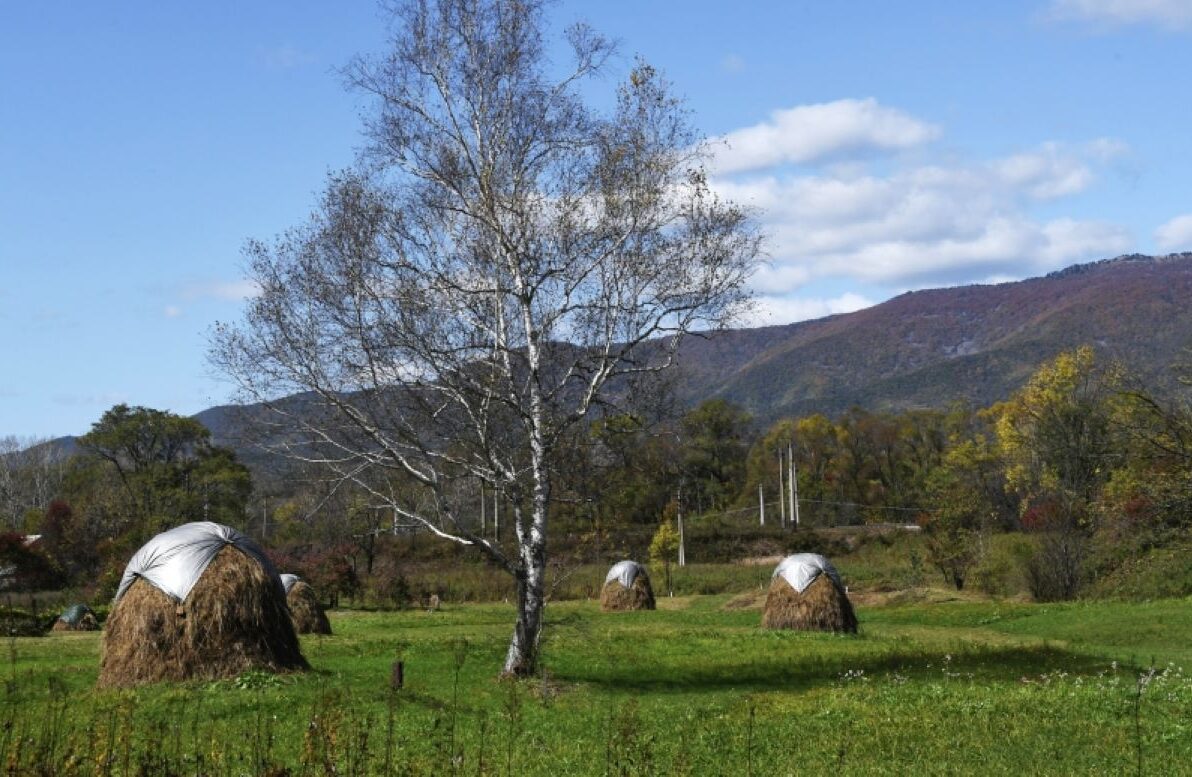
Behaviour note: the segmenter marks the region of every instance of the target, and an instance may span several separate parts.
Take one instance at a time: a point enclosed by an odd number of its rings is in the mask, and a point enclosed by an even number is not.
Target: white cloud
[[[1033,152],[1016,154],[993,163],[992,167],[1003,179],[1006,184],[1024,190],[1037,199],[1050,199],[1077,193],[1087,188],[1093,180],[1093,173],[1082,159],[1065,152],[1058,143],[1046,143]]]
[[[1099,162],[1110,162],[1127,155],[1130,151],[1129,145],[1120,139],[1103,137],[1095,139],[1084,144],[1083,149],[1091,158]]]
[[[1049,10],[1055,19],[1090,23],[1095,25],[1111,27],[1138,24],[1148,24],[1171,30],[1192,29],[1192,0],[1054,0]]]
[[[1097,178],[1089,164],[1093,150],[1047,142],[1036,149],[985,162],[907,165],[881,175],[853,172],[806,175],[774,173],[758,176],[714,179],[717,189],[730,199],[757,207],[769,236],[773,262],[756,273],[752,286],[762,294],[787,294],[818,278],[838,277],[883,284],[963,283],[993,277],[1021,277],[1086,259],[1118,254],[1131,248],[1130,236],[1116,225],[1066,218],[1038,221],[1029,211],[1038,200],[1055,200],[1085,190]]]
[[[129,401],[126,394],[119,392],[100,392],[83,394],[73,393],[66,393],[54,394],[51,398],[56,404],[68,406],[109,406]]]
[[[851,312],[872,306],[872,301],[856,293],[848,292],[834,298],[827,299],[772,296],[763,295],[756,298],[750,313],[746,318],[745,326],[760,326],[777,325],[820,318],[831,315]]]
[[[1116,225],[1065,218],[1040,221],[1029,216],[1028,207],[1040,197],[1061,197],[1087,185],[1092,176],[1074,163],[1032,165],[1018,157],[970,167],[914,167],[883,176],[840,179],[823,176],[773,176],[751,181],[719,181],[715,184],[726,197],[758,207],[770,239],[771,265],[761,268],[752,283],[764,293],[789,293],[809,281],[830,276],[887,284],[952,284],[999,275],[1021,276],[1053,269],[1077,261],[1121,253],[1131,247],[1130,236]]]
[[[797,296],[827,279],[853,282],[871,291],[1008,280],[1044,273],[1074,263],[1132,251],[1133,237],[1119,225],[1073,217],[1060,211],[1065,200],[1094,187],[1103,168],[1129,153],[1128,145],[1114,138],[1098,138],[1082,143],[1048,141],[994,159],[973,159],[956,150],[931,147],[941,129],[918,118],[870,100],[842,100],[776,111],[768,122],[727,133],[724,146],[713,146],[712,185],[724,197],[756,209],[769,239],[770,262],[755,274],[750,284],[761,300],[758,315],[785,322],[855,309],[869,302],[860,296],[821,299],[824,295]],[[1037,213],[1046,205],[1048,217]]]
[[[743,72],[746,68],[746,64],[743,58],[736,54],[730,54],[721,59],[721,68],[725,71],[732,74],[737,74]]]
[[[302,50],[291,44],[283,44],[279,45],[258,47],[256,53],[258,62],[268,70],[279,71],[292,70],[316,62],[317,58],[310,53]]]
[[[164,308],[163,313],[167,318],[176,318],[182,316],[182,310],[180,307],[173,305],[169,305]]]
[[[187,284],[182,290],[182,296],[187,299],[214,299],[224,301],[238,301],[259,296],[261,292],[260,287],[253,281],[248,280],[228,281],[200,281]]]
[[[714,169],[719,174],[728,174],[771,167],[779,164],[816,162],[839,155],[913,148],[935,139],[940,133],[938,128],[898,110],[882,106],[873,98],[860,100],[845,99],[827,103],[806,105],[774,111],[766,122],[733,131],[717,139],[724,145],[716,151]]]
[[[1160,250],[1172,252],[1179,251],[1192,251],[1192,213],[1175,217],[1158,227],[1155,232],[1155,242]]]

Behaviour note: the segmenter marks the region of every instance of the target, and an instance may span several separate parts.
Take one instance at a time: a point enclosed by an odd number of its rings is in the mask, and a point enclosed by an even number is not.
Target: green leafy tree
[[[686,491],[684,499],[699,509],[721,509],[731,502],[743,485],[748,447],[746,436],[750,430],[751,418],[747,412],[724,399],[707,400],[682,418],[682,469]]]
[[[678,456],[675,437],[650,427],[641,419],[632,415],[620,414],[597,420],[591,425],[588,449],[590,457],[588,466],[576,470],[576,474],[587,478],[585,496],[601,526],[608,529],[653,523],[674,495],[679,482]]]
[[[159,410],[120,404],[107,411],[78,442],[89,457],[78,464],[71,479],[72,503],[96,503],[99,511],[108,515],[128,515],[142,532],[155,531],[190,520],[208,520],[243,525],[245,505],[252,490],[251,475],[231,450],[212,445],[209,431],[195,420]],[[107,474],[114,474],[116,493],[103,485]],[[108,525],[118,532],[129,526]]]
[[[929,499],[939,507],[923,519],[928,561],[940,571],[946,581],[958,590],[963,590],[971,570],[984,558],[988,544],[988,536],[996,515],[995,509],[967,468],[967,451],[953,451],[940,466],[933,471],[928,483]]]

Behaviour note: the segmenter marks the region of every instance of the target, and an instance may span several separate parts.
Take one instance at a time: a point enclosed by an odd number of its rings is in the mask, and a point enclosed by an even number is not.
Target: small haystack
[[[607,611],[655,610],[655,599],[647,572],[643,566],[631,560],[623,560],[614,565],[608,573],[600,594],[601,610]]]
[[[96,615],[90,608],[83,604],[75,604],[65,610],[53,624],[52,631],[92,631],[99,630],[100,626]]]
[[[331,634],[331,626],[314,590],[311,586],[294,574],[281,574],[281,579],[287,595],[287,601],[295,631],[299,634]]]
[[[804,553],[789,556],[781,562],[775,570],[766,600],[762,621],[763,628],[776,629],[811,630],[857,633],[857,619],[838,573],[832,564],[821,555]]]
[[[213,679],[233,677],[251,669],[277,671],[309,668],[302,656],[286,604],[284,588],[274,568],[257,544],[232,528],[209,522],[189,523],[156,536],[132,557],[122,578],[105,631],[98,686],[121,687],[163,680]]]

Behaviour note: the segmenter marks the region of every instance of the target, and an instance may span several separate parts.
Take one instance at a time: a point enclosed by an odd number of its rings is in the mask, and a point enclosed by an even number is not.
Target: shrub
[[[0,636],[43,636],[48,632],[56,617],[53,613],[40,613],[13,607],[0,607]]]
[[[1060,601],[1075,598],[1085,581],[1085,572],[1088,553],[1088,541],[1084,534],[1072,527],[1042,532],[1038,548],[1026,561],[1026,575],[1029,588],[1034,598],[1039,601]]]
[[[24,534],[8,532],[0,534],[0,567],[3,571],[2,585],[9,590],[18,591],[55,590],[61,587],[63,582],[60,572],[49,558],[36,548],[26,545]]]

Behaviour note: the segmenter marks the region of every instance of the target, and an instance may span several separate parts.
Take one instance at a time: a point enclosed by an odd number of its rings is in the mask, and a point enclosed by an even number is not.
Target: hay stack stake
[[[616,563],[610,570],[601,591],[600,600],[602,611],[655,610],[655,600],[648,574],[643,566],[633,561],[627,560]]]
[[[836,568],[825,558],[817,554],[795,554],[784,559],[775,570],[767,596],[762,619],[762,628],[824,631],[853,633],[857,631],[857,619]]]

